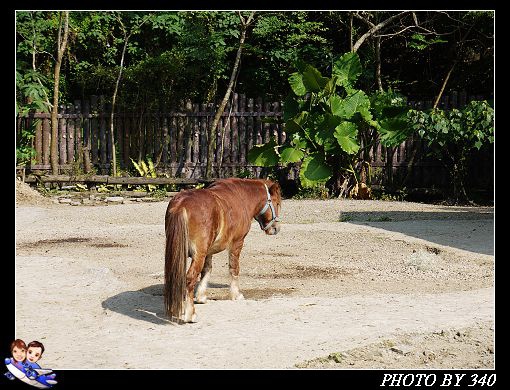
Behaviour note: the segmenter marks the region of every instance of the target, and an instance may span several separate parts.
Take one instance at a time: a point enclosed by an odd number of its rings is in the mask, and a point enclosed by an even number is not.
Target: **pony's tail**
[[[165,220],[166,244],[165,253],[164,301],[165,311],[169,319],[173,316],[180,318],[182,309],[183,300],[185,299],[186,277],[186,263],[188,255],[188,227],[186,209],[178,209],[173,212],[168,211]]]

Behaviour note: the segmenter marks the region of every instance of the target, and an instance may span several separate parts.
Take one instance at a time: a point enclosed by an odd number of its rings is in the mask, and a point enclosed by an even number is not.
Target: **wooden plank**
[[[236,163],[239,161],[239,134],[238,119],[235,115],[231,120],[231,162]],[[233,111],[237,112],[239,109],[239,96],[236,92],[233,95]]]
[[[263,123],[263,130],[262,136],[264,144],[265,143],[269,142],[269,141],[272,137],[273,136],[271,132],[271,125],[268,123]],[[271,106],[271,103],[269,102],[265,102],[264,105],[264,109],[265,111],[269,111]]]
[[[67,119],[67,158],[69,163],[72,163],[74,161],[75,149],[75,119]],[[74,113],[74,104],[68,104],[66,108],[66,112]]]
[[[88,117],[90,113],[90,101],[86,100],[85,99],[82,103],[83,119],[83,143],[84,147],[88,147],[90,151],[91,144],[90,131],[90,123],[91,119],[89,118]]]
[[[105,108],[107,113],[109,114],[105,119],[105,126],[106,148],[106,160],[104,163],[108,165],[109,172],[113,172],[110,170],[112,169],[111,165],[113,162],[113,149],[111,135],[112,131],[111,127],[112,123],[111,118],[112,104],[108,103]],[[115,136],[115,129],[113,133]]]
[[[124,126],[124,115],[117,112],[115,115],[114,120],[115,144],[116,153],[118,157],[116,160],[119,169],[124,169],[123,158],[122,159],[123,154],[124,144],[123,140]]]
[[[262,111],[229,112],[226,111],[220,116],[225,117],[250,117],[263,116],[281,116],[283,112],[275,111],[268,111],[260,110]],[[63,113],[58,114],[58,118],[74,119],[85,118],[91,119],[92,118],[103,118],[108,119],[111,115],[107,112],[100,112],[96,113],[90,113],[86,115]],[[28,117],[29,115],[33,118],[49,118],[52,116],[47,113],[36,113],[34,114],[27,114],[19,115],[19,117],[24,118]],[[163,114],[178,117],[187,117],[190,115],[186,112],[170,111]],[[211,112],[207,111],[201,111],[193,114],[193,116],[200,117],[209,117]],[[131,112],[118,112],[119,116],[124,114],[131,115]],[[162,113],[156,113],[152,112],[151,115],[159,115]]]
[[[99,118],[92,117],[90,121],[90,134],[91,146],[92,164],[97,165],[99,161]],[[90,101],[90,109],[93,114],[98,112],[98,96],[92,94]]]
[[[181,163],[185,160],[186,156],[185,139],[185,118],[181,117],[177,117],[177,138],[176,161]],[[180,102],[181,106],[184,107],[186,103]]]
[[[271,124],[273,132],[272,130],[273,135],[277,141],[280,145],[283,143],[282,138],[282,132],[279,125],[277,124]],[[272,105],[272,109],[275,110],[279,110],[280,108],[280,103],[278,102],[273,102]]]
[[[177,144],[178,138],[177,123],[177,119],[175,116],[171,116],[170,119],[169,135],[170,149],[170,154],[169,163],[177,162]]]
[[[37,118],[36,122],[35,135],[35,140],[34,145],[35,143],[36,157],[36,163],[41,163],[42,161],[42,157],[43,151],[42,153],[43,145],[43,139],[42,120]]]
[[[42,119],[42,151],[43,155],[42,162],[44,164],[49,164],[50,162],[50,151],[51,129],[51,124],[50,119],[46,118]]]
[[[78,161],[81,161],[83,157],[82,153],[83,145],[83,118],[80,116],[75,122],[75,151],[76,155],[75,159]],[[75,100],[74,103],[75,112],[78,114],[81,114],[81,100]]]
[[[159,178],[137,177],[114,177],[106,175],[80,175],[76,176],[66,175],[45,175],[41,176],[35,175],[27,175],[24,182],[32,183],[36,182],[49,183],[53,183],[57,182],[62,183],[94,183],[117,184],[152,184],[156,185],[173,184],[188,184],[209,183],[214,180],[191,178],[169,178],[163,177]]]
[[[192,142],[193,140],[192,157],[192,161],[195,162],[200,162],[200,137],[199,139],[200,126],[198,117],[194,116],[192,119],[192,124],[193,128],[192,129],[193,133]],[[193,112],[194,114],[198,112],[200,108],[199,104],[193,104]]]
[[[184,139],[186,153],[185,162],[192,162],[192,156],[193,134],[192,117],[191,117],[193,109],[192,108],[192,103],[188,99],[185,106],[186,113],[188,114],[184,121],[185,130],[184,133],[185,141]]]
[[[200,162],[206,162],[207,160],[207,143],[208,135],[207,137],[208,127],[208,117],[201,117],[200,120]],[[203,111],[207,110],[207,105],[205,104],[201,104],[201,110]]]
[[[242,166],[246,163],[247,143],[247,131],[246,127],[247,125],[247,121],[246,117],[241,116],[239,119],[239,162]],[[244,112],[246,108],[246,96],[242,93],[239,98],[239,111]]]
[[[129,115],[125,115],[124,118],[123,147],[123,153],[124,169],[129,169],[130,165],[131,165],[130,156],[131,148],[130,141],[132,121],[133,117]]]
[[[166,167],[168,162],[169,154],[169,134],[168,121],[168,117],[163,114],[162,119],[161,117],[162,125],[162,138],[163,136],[162,145],[162,154],[161,163],[163,167]]]
[[[153,160],[154,162],[154,119],[153,114],[148,112],[146,116],[145,135],[145,140],[146,148],[144,156],[143,155],[145,161],[145,158],[149,158]]]
[[[223,162],[231,162],[231,130],[232,132],[231,125],[231,117],[224,117],[223,120],[223,137],[222,141],[223,147],[223,151],[222,158],[220,164],[223,164]],[[228,113],[232,107],[232,103],[230,99],[227,103],[225,110]]]
[[[103,166],[108,163],[107,154],[107,132],[106,134],[107,124],[105,116],[101,116],[99,120],[100,124],[99,129],[99,156],[101,165]],[[104,98],[102,95],[99,100],[99,111],[101,112],[105,110]]]
[[[25,181],[29,183],[37,182],[48,183],[69,182],[86,183],[84,182],[97,183],[107,183],[109,176],[105,175],[89,175],[91,176],[83,175],[78,176],[64,175],[46,175],[42,176],[34,175],[28,175]]]
[[[247,155],[249,151],[250,151],[254,144],[254,141],[256,144],[255,129],[254,118],[252,117],[248,117],[247,120]],[[247,107],[248,111],[252,111],[253,109],[254,103],[254,99],[253,98],[249,98],[247,102]]]
[[[260,144],[264,143],[263,138],[263,124],[260,119],[260,116],[256,117],[255,118],[255,129],[256,133],[255,144]],[[263,110],[262,102],[262,98],[258,97],[256,100],[255,106],[255,110],[261,113]]]
[[[62,118],[58,120],[59,146],[59,164],[67,164],[67,132],[66,119]],[[65,108],[63,105],[59,106],[59,111],[64,112]]]

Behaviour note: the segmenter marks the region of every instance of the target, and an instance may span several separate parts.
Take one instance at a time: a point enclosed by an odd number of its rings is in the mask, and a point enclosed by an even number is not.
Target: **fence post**
[[[90,138],[92,161],[92,165],[97,165],[99,161],[99,122],[100,124],[98,105],[98,96],[92,95],[90,99],[90,108],[92,116],[90,122]]]
[[[67,138],[66,119],[62,116],[65,112],[65,105],[60,105],[58,110],[61,117],[60,119],[56,119],[59,121],[58,125],[59,135],[59,164],[62,165],[67,163],[67,155],[66,151],[67,147]]]
[[[68,163],[73,163],[74,159],[75,149],[74,151],[75,135],[75,119],[70,116],[67,120],[67,149]],[[68,104],[66,108],[67,108],[67,114],[72,115],[74,114],[74,104]]]
[[[42,120],[42,154],[43,152],[42,162],[45,166],[50,164],[50,147],[51,131],[51,127],[50,118],[45,116]]]
[[[42,160],[43,138],[42,122],[42,118],[37,118],[36,121],[35,141],[36,159],[36,164],[41,164]]]
[[[193,116],[192,122],[193,128],[192,134],[193,134],[192,138],[193,142],[192,153],[192,161],[197,165],[200,161],[200,140],[199,136],[200,128],[199,117],[198,115],[200,108],[199,104],[194,103],[192,106]]]
[[[239,161],[241,165],[245,168],[246,161],[246,157],[247,149],[246,151],[247,141],[247,136],[246,138],[247,130],[247,123],[245,115],[244,117],[246,106],[246,96],[243,94],[240,95],[239,108],[240,113],[239,124]]]

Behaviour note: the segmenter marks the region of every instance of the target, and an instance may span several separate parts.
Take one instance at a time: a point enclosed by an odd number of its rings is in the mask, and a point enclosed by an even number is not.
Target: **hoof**
[[[193,323],[197,322],[197,315],[195,313],[190,316],[184,316],[182,319],[182,323]]]
[[[205,304],[207,301],[207,296],[203,296],[199,297],[196,297],[195,299],[195,303],[200,304]]]
[[[231,300],[237,301],[238,300],[243,300],[245,299],[243,295],[244,294],[239,293],[235,295],[232,295],[231,293]]]

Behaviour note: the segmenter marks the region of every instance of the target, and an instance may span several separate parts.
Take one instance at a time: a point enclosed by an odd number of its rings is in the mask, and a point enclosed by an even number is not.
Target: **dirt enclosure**
[[[27,196],[19,189],[16,216],[16,336],[25,340],[39,339],[45,346],[44,363],[54,369],[87,368],[277,368],[494,368],[494,209],[490,207],[451,207],[401,202],[333,200],[284,200],[282,229],[277,236],[265,236],[255,221],[245,241],[241,257],[240,288],[246,299],[242,301],[228,301],[228,261],[226,253],[214,255],[208,303],[196,306],[198,323],[183,325],[168,322],[162,312],[164,229],[164,215],[168,200],[156,202],[134,202],[104,206],[54,204],[44,198]]]

